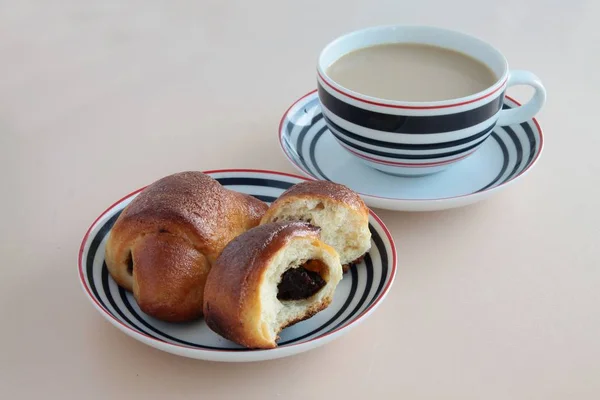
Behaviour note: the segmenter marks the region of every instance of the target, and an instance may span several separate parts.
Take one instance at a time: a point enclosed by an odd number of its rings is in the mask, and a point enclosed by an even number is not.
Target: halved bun
[[[225,338],[250,348],[272,348],[277,346],[278,333],[284,328],[308,318],[327,307],[332,300],[335,289],[342,276],[342,268],[336,251],[319,239],[319,228],[300,222],[280,222],[259,226],[240,235],[227,245],[209,273],[204,291],[204,318],[210,328]]]
[[[343,185],[327,181],[305,181],[292,186],[281,195],[269,208],[262,218],[261,224],[279,221],[304,221],[321,228],[321,240],[330,245],[338,252],[342,265],[347,266],[359,261],[371,247],[371,234],[369,228],[369,210],[357,194]]]

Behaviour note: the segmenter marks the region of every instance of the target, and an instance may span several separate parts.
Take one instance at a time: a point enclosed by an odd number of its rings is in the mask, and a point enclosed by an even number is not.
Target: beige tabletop
[[[407,399],[600,399],[600,135],[598,131],[600,80],[600,3],[594,0],[537,0],[301,1],[78,1],[22,1],[0,3],[0,168],[2,228],[0,232],[0,397],[8,399],[58,398],[71,399],[234,399],[238,398],[329,399],[362,398]],[[315,60],[320,49],[337,35],[365,26],[395,23],[438,25],[474,34],[499,47],[514,68],[533,70],[545,82],[549,99],[539,118],[547,141],[541,161],[523,180],[485,202],[450,211],[414,214],[376,210],[393,233],[399,252],[399,275],[385,303],[362,325],[324,347],[286,359],[250,364],[211,363],[179,357],[156,350],[127,337],[99,315],[85,296],[78,281],[76,263],[78,247],[87,228],[100,212],[125,194],[164,175],[187,169],[254,168],[296,172],[281,154],[275,132],[282,113],[297,97],[315,88]],[[530,92],[510,89],[509,93],[524,101]]]

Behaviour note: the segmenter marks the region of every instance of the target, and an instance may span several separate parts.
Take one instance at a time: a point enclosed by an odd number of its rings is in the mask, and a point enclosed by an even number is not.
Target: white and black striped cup
[[[475,152],[489,136],[496,125],[503,126],[521,123],[532,118],[545,103],[546,91],[539,79],[531,72],[519,70],[510,70],[504,56],[492,46],[474,37],[462,33],[434,27],[410,26],[380,26],[353,32],[337,38],[323,49],[318,59],[318,95],[326,123],[338,142],[349,152],[371,167],[387,173],[398,175],[424,175],[440,171]],[[423,102],[392,101],[373,97],[352,91],[338,84],[327,75],[327,68],[338,59],[349,52],[369,46],[387,43],[418,43],[434,45],[464,53],[486,64],[497,76],[497,81],[484,91],[466,97],[443,101]],[[535,92],[531,100],[522,106],[507,110],[502,110],[503,101],[506,88],[514,85],[528,85],[534,88]]]

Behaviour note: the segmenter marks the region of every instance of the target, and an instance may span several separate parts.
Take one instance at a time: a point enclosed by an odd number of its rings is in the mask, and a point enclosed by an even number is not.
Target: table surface
[[[593,0],[541,0],[490,2],[476,0],[364,1],[155,1],[85,2],[74,0],[51,2],[23,1],[0,4],[0,174],[2,211],[0,289],[0,391],[10,398],[183,398],[198,399],[267,398],[502,399],[596,399],[600,397],[600,233],[597,98],[600,88],[600,35],[597,26],[600,4]],[[76,270],[78,248],[84,232],[99,213],[121,196],[164,175],[187,169],[256,168],[295,172],[280,151],[275,132],[281,115],[292,101],[315,87],[315,60],[320,49],[337,35],[366,26],[396,23],[436,25],[472,33],[500,48],[514,68],[532,70],[545,82],[549,100],[538,117],[546,136],[545,155],[527,177],[487,201],[462,209],[425,213],[405,213],[376,210],[393,233],[399,252],[399,275],[387,299],[366,322],[327,346],[287,359],[247,364],[211,363],[174,356],[143,345],[118,331],[96,312],[81,290]],[[524,101],[530,92],[512,89],[509,93]]]

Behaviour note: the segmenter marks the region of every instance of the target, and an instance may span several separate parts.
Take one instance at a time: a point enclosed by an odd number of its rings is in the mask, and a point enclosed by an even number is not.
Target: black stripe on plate
[[[290,146],[292,142],[292,129],[299,124],[293,122],[292,115],[288,115],[288,123],[286,126],[287,131],[286,132],[287,142],[285,142],[288,149],[288,154],[292,155],[296,155],[302,169],[306,172],[314,176],[313,172],[310,170],[306,161],[302,155],[302,147],[304,139],[307,133],[322,117],[321,113],[317,112],[312,118],[309,124],[303,125],[297,138],[296,143],[296,150],[292,149]],[[302,112],[307,115],[310,110],[317,108],[318,98],[316,96],[302,107]],[[293,116],[300,114],[300,110],[293,115]]]
[[[530,165],[537,151],[537,141],[532,129],[531,125],[528,121],[524,123],[520,124],[524,130],[527,136],[529,144],[529,154],[527,162],[523,166],[517,170],[512,169],[514,170],[503,180],[498,184],[502,184],[513,178],[514,176],[522,171]],[[521,154],[517,153],[517,156],[522,160],[523,154],[523,150],[520,142],[517,137],[513,138],[511,137],[515,142],[515,146],[521,149]],[[509,127],[504,127],[504,129],[508,131]],[[520,161],[516,164],[519,165]]]
[[[537,141],[535,136],[531,127],[531,124],[527,122],[521,124],[521,126],[524,130],[529,140],[530,147],[530,151],[529,155],[528,160],[524,167],[525,168],[530,165],[536,153],[537,147]]]
[[[105,236],[110,230],[116,221],[122,210],[116,213],[115,215],[108,219],[95,235],[90,245],[86,259],[86,269],[88,285],[90,288],[94,296],[105,310],[109,311],[114,316],[106,306],[102,299],[99,295],[93,277],[93,263],[97,250]]]
[[[348,138],[370,145],[388,148],[404,150],[432,150],[453,147],[468,143],[489,134],[493,129],[495,125],[495,122],[480,132],[465,138],[451,141],[425,144],[414,144],[396,143],[372,139],[357,135],[341,127],[324,115],[324,119],[332,131],[335,130],[338,135],[342,135]]]
[[[482,139],[477,140],[475,143],[460,149],[442,153],[424,154],[403,154],[393,153],[370,149],[348,141],[332,130],[329,131],[334,135],[336,139],[352,148],[368,154],[399,160],[428,160],[442,158],[466,153],[483,143],[487,138],[487,136]]]
[[[147,328],[156,333],[172,341],[186,346],[204,349],[213,350],[224,350],[243,351],[247,351],[251,349],[239,347],[241,348],[218,347],[208,346],[186,341],[172,336],[160,330],[146,321],[139,315],[131,304],[127,295],[127,293],[124,289],[119,287],[119,293],[122,301],[131,314],[143,325]]]
[[[109,284],[109,273],[105,262],[103,262],[101,273],[102,279],[102,287],[103,291],[109,302],[113,308],[117,313],[122,321],[126,322],[129,325],[134,329],[139,332],[159,340],[162,340],[157,337],[146,331],[136,324],[131,321],[122,311],[117,305],[110,291]]]
[[[500,171],[494,179],[494,180],[476,192],[480,192],[485,190],[493,186],[502,177],[506,170],[508,165],[508,158],[509,156],[507,148],[505,144],[494,131],[491,136],[494,138],[500,147],[503,155],[503,162],[502,167]],[[502,129],[501,127],[497,129]]]
[[[515,145],[517,159],[514,167],[510,174],[508,174],[506,178],[501,181],[498,181],[505,171],[501,170],[494,181],[476,192],[480,192],[487,189],[497,183],[499,185],[504,183],[513,178],[518,173],[530,165],[535,155],[537,148],[537,141],[532,129],[530,122],[525,122],[520,124],[527,136],[529,143],[529,156],[527,161],[522,168],[519,168],[523,157],[523,148],[518,136],[513,129],[508,126],[502,127],[507,133]],[[499,139],[497,137],[496,140],[500,146],[505,158],[505,163],[507,163],[508,153],[506,149],[506,145],[500,143]],[[507,104],[503,104],[503,109],[510,109],[514,107]]]
[[[350,270],[352,278],[352,282],[350,292],[346,300],[342,306],[335,315],[322,325],[315,329],[310,332],[293,339],[278,343],[278,345],[285,345],[293,343],[298,342],[311,336],[318,333],[332,324],[344,313],[349,306],[356,292],[358,284],[358,275],[356,269],[356,265],[353,265]]]
[[[480,192],[489,188],[490,187],[500,179],[504,172],[502,168],[501,169],[499,173],[498,173],[492,182],[480,189],[475,192],[475,193]],[[502,107],[503,110],[511,109],[512,108],[509,104],[504,103]],[[502,144],[501,144],[498,136],[494,138],[500,147],[502,152]],[[503,164],[503,165],[508,163],[506,159],[508,157],[504,157]],[[503,154],[509,154],[504,152],[503,152]],[[516,142],[515,145],[516,147]]]
[[[323,172],[319,166],[316,160],[316,154],[315,156],[316,149],[316,145],[320,137],[328,130],[326,125],[315,134],[311,141],[309,149],[309,156],[313,166],[317,171],[321,178],[326,180],[330,180]]]
[[[301,165],[299,165],[303,170],[315,178],[320,179],[317,173],[310,168],[306,159],[303,152],[303,144],[306,136],[314,125],[314,124],[324,117],[322,113],[317,113],[313,118],[310,125],[303,127],[297,138],[296,143],[296,147],[295,152],[298,156],[298,160]],[[312,164],[317,165],[316,162]]]
[[[529,156],[525,164],[521,170],[527,168],[535,156],[538,147],[537,143],[537,139],[534,134],[531,128],[531,122],[528,121],[521,123],[521,127],[525,132],[529,141]],[[502,107],[503,110],[508,110],[514,107],[507,105],[509,104],[504,104]],[[511,178],[511,177],[506,180]]]
[[[368,252],[365,256],[364,261],[366,267],[366,271],[367,275],[366,280],[365,289],[359,301],[352,311],[352,312],[348,314],[344,320],[335,325],[330,331],[333,331],[346,324],[351,318],[355,317],[358,312],[361,308],[365,302],[368,296],[370,291],[373,284],[373,266],[371,258]]]
[[[450,114],[426,116],[409,116],[388,114],[367,110],[344,102],[333,96],[319,84],[318,89],[320,102],[329,110],[340,118],[360,126],[380,131],[411,134],[429,134],[455,131],[468,128],[483,122],[492,117],[500,110],[503,103],[504,92],[497,93],[491,101],[477,108],[466,111]]]
[[[295,158],[297,157],[297,153],[294,149],[290,144],[291,140],[291,133],[294,127],[296,126],[292,120],[291,120],[288,115],[288,120],[284,132],[280,135],[282,135],[282,143],[283,143],[288,154],[291,158]]]
[[[379,284],[370,304],[378,298],[387,280],[388,272],[388,267],[389,259],[387,251],[384,243],[381,237],[370,223],[370,227],[372,234],[372,238],[380,254],[382,266],[381,278]]]
[[[306,172],[311,173],[309,174],[314,175],[314,173],[308,166],[308,164],[303,155],[303,143],[307,134],[310,130],[316,123],[322,119],[323,115],[321,114],[316,114],[312,119],[309,125],[303,126],[297,138],[296,143],[296,153],[298,154],[299,160]]]
[[[307,114],[309,110],[317,105],[318,101],[318,97],[315,97],[302,106],[302,111],[297,111],[293,113],[288,113],[286,116],[287,122],[286,127],[282,135],[285,136],[286,141],[284,142],[290,155],[297,154],[290,145],[292,134],[294,127],[299,126],[292,117],[297,115],[301,113]],[[310,124],[301,126],[309,128],[315,124],[315,117],[319,114],[315,114],[311,120]]]
[[[221,185],[226,186],[242,185],[251,186],[257,186],[270,187],[284,189],[291,187],[293,183],[271,179],[266,178],[244,177],[228,177],[224,178],[215,178]]]
[[[512,140],[515,146],[516,152],[516,159],[515,164],[512,170],[508,175],[504,181],[511,179],[516,173],[522,161],[523,155],[523,151],[521,143],[514,130],[509,126],[504,126],[503,128],[508,134]]]

